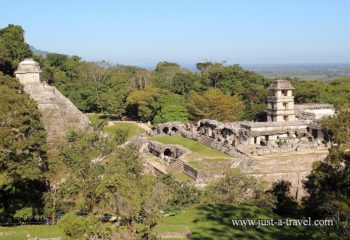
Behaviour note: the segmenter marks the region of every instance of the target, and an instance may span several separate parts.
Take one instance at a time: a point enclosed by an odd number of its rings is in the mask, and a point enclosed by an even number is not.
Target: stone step
[[[55,145],[65,138],[65,134],[72,129],[87,129],[89,125],[89,120],[86,115],[81,112],[74,106],[72,102],[58,91],[58,89],[43,82],[39,82],[35,83],[23,83],[24,91],[30,94],[31,98],[35,100],[38,104],[38,107],[43,117],[44,128],[45,127],[47,131],[47,140],[50,145]]]
[[[181,160],[177,160],[168,167],[168,172],[172,173],[177,172],[178,172],[182,171],[183,167],[183,162]]]
[[[217,142],[213,139],[207,136],[200,136],[197,141],[201,143],[210,147],[226,153],[230,155],[238,158],[242,160],[238,166],[239,169],[244,170],[245,170],[255,165],[255,161],[243,153],[240,152],[235,149],[230,148],[226,146],[223,146],[222,143],[218,142]]]

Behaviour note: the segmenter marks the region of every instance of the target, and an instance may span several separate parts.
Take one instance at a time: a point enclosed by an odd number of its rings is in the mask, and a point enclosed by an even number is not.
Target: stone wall
[[[274,182],[281,180],[286,180],[291,182],[291,193],[299,199],[307,194],[303,187],[303,182],[310,173],[314,162],[324,160],[328,153],[327,149],[323,148],[316,151],[308,149],[306,149],[302,152],[294,153],[287,153],[289,152],[281,153],[274,153],[260,157],[256,157],[256,164],[247,172],[265,181],[270,185]]]
[[[185,173],[190,177],[193,179],[197,179],[198,175],[198,171],[192,167],[187,164],[184,164],[183,169],[184,173]]]

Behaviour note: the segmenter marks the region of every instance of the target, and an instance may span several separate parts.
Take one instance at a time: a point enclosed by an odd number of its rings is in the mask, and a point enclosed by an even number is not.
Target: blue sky
[[[1,11],[0,20],[0,29],[10,23],[22,25],[25,30],[26,41],[37,49],[80,56],[87,60],[107,60],[117,63],[144,66],[151,66],[162,60],[174,61],[187,66],[203,60],[224,61],[228,63],[251,64],[321,63],[350,63],[350,57],[350,1],[346,0],[205,0],[126,0],[122,1],[114,0],[69,0],[52,1],[36,0],[0,0]]]

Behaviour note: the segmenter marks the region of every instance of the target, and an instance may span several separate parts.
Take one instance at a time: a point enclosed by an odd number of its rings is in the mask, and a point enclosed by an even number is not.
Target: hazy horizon
[[[21,25],[25,31],[26,41],[37,49],[47,51],[81,56],[85,60],[105,60],[126,65],[147,66],[154,66],[157,62],[165,60],[179,63],[184,66],[207,60],[219,62],[225,61],[229,64],[238,63],[242,65],[253,64],[303,64],[350,63],[350,34],[347,30],[350,20],[347,16],[347,11],[350,7],[350,1],[340,0],[280,1],[276,0],[262,1],[255,0],[243,1],[187,1],[183,0],[171,1],[152,0],[148,1],[66,1],[17,1],[2,1],[2,17],[0,21],[1,28],[11,24]],[[15,10],[14,5],[18,6]]]

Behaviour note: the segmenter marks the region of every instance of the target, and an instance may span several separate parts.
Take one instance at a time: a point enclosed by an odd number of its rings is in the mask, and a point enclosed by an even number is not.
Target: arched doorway
[[[164,135],[165,134],[169,134],[169,128],[168,127],[164,127],[163,130]]]

